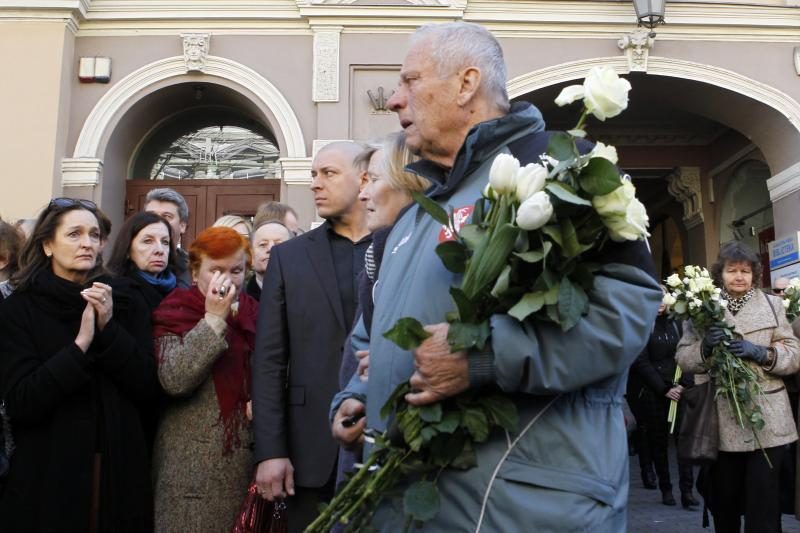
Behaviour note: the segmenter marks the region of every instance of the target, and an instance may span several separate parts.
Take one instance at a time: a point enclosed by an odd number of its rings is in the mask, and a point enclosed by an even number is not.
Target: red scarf
[[[239,433],[242,427],[246,425],[246,404],[250,399],[250,356],[254,348],[258,303],[242,291],[239,296],[239,309],[235,317],[232,312],[227,319],[228,326],[225,338],[229,347],[215,362],[212,370],[216,394],[220,411],[220,419],[224,427],[223,451],[228,454],[234,446],[240,447]],[[153,333],[155,338],[170,335],[177,335],[181,337],[196,326],[205,314],[205,297],[196,286],[186,289],[179,288],[172,291],[153,312]],[[161,361],[161,355],[156,345],[157,358]]]

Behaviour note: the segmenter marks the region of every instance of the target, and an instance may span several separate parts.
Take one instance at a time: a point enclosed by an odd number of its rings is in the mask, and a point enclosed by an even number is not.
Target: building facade
[[[174,185],[189,199],[193,217],[189,236],[224,213],[251,214],[264,199],[279,199],[294,206],[306,227],[316,218],[309,186],[311,157],[322,144],[339,139],[369,140],[399,128],[396,117],[384,107],[396,82],[410,32],[422,24],[458,20],[483,24],[497,35],[505,50],[511,98],[538,104],[551,128],[569,128],[577,118],[574,110],[556,108],[552,102],[562,87],[580,81],[593,65],[609,64],[633,83],[630,109],[613,121],[590,124],[590,136],[617,145],[623,166],[632,174],[651,215],[653,251],[662,274],[688,263],[705,264],[715,256],[720,243],[736,237],[764,250],[767,242],[800,229],[800,6],[799,0],[701,1],[667,3],[666,23],[653,34],[637,28],[631,1],[551,0],[0,0],[0,50],[6,70],[0,83],[2,187],[0,214],[4,219],[31,218],[55,195],[94,199],[117,224],[138,208],[148,188]]]

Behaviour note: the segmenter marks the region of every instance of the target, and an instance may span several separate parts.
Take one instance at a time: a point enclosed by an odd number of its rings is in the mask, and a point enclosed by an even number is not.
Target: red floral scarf
[[[239,309],[235,317],[232,312],[227,319],[228,326],[225,338],[229,347],[214,364],[212,372],[220,413],[220,420],[224,427],[223,452],[228,453],[235,447],[242,446],[238,436],[241,428],[246,425],[245,409],[250,397],[250,357],[254,348],[258,303],[242,291],[239,297]],[[170,335],[177,335],[181,337],[195,327],[205,314],[205,297],[196,286],[186,289],[179,288],[172,291],[153,312],[153,328],[154,338]],[[162,357],[157,345],[156,350],[159,363]]]

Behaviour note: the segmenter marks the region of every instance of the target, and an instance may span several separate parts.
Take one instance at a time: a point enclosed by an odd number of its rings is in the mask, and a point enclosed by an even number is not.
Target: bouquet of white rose
[[[755,371],[750,367],[748,362],[732,354],[728,349],[729,343],[737,335],[733,326],[725,322],[725,311],[728,302],[721,296],[721,289],[716,287],[707,269],[689,265],[684,268],[684,278],[674,273],[665,280],[670,292],[665,295],[663,301],[667,306],[672,317],[679,320],[690,320],[697,331],[702,337],[712,326],[724,330],[726,339],[714,346],[710,356],[705,359],[705,365],[714,381],[717,397],[722,397],[729,402],[736,421],[743,428],[747,425],[753,430],[757,443],[758,439],[757,431],[763,428],[765,424],[759,406],[753,401],[754,397],[762,393]]]
[[[523,166],[511,154],[496,155],[483,196],[475,201],[471,222],[458,230],[452,214],[424,195],[413,196],[421,208],[455,235],[455,240],[442,242],[435,250],[447,270],[463,275],[461,285],[450,289],[456,310],[445,317],[450,324],[448,338],[452,351],[484,348],[490,334],[489,319],[493,314],[506,313],[521,321],[534,319],[556,323],[565,331],[573,327],[587,310],[596,266],[585,259],[587,254],[600,250],[607,241],[643,240],[647,235],[648,216],[629,179],[620,176],[615,148],[598,143],[590,153],[580,154],[575,140],[586,135],[583,129],[589,114],[602,120],[620,113],[626,106],[630,84],[606,66],[591,70],[584,85],[566,88],[556,101],[560,106],[582,99],[585,107],[577,126],[572,131],[553,134],[540,161]],[[350,532],[366,526],[380,501],[396,493],[398,485],[407,478],[415,480],[401,494],[408,526],[431,519],[438,512],[439,502],[436,480],[444,468],[467,469],[477,465],[475,446],[488,439],[493,428],[516,429],[518,417],[515,404],[504,394],[472,391],[425,407],[410,406],[403,398],[411,387],[406,382],[395,390],[381,411],[382,418],[394,417],[387,432],[368,434],[375,445],[368,460],[307,531],[328,531],[336,522],[347,524]],[[428,335],[420,322],[410,316],[399,320],[384,336],[406,350],[414,350]]]
[[[799,317],[800,317],[800,278],[792,278],[783,293],[783,304],[787,319],[791,323]]]

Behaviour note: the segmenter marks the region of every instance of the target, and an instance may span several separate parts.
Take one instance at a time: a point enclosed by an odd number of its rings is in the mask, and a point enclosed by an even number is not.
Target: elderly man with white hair
[[[332,433],[345,446],[361,438],[364,424],[343,424],[348,417],[366,412],[366,427],[384,430],[387,424],[378,412],[395,386],[409,379],[414,391],[405,398],[411,404],[424,405],[474,389],[487,388],[507,394],[516,404],[521,418],[516,432],[494,432],[487,442],[476,445],[478,466],[466,471],[444,470],[437,480],[442,504],[436,517],[424,525],[424,531],[582,531],[625,532],[629,473],[622,404],[628,368],[646,343],[662,294],[654,278],[651,258],[643,242],[609,243],[595,259],[599,264],[587,312],[567,335],[555,324],[530,319],[522,323],[504,313],[492,316],[489,350],[450,353],[444,316],[455,308],[448,289],[460,283],[460,276],[447,271],[435,253],[435,246],[451,233],[415,205],[403,214],[390,234],[375,294],[375,308],[370,335],[357,325],[352,338],[357,350],[369,339],[370,363],[368,382],[353,379],[331,404]],[[400,73],[400,83],[387,105],[398,114],[409,147],[424,159],[408,167],[434,183],[428,197],[467,216],[486,183],[494,156],[508,152],[525,164],[538,161],[550,138],[539,111],[526,101],[509,105],[502,51],[496,39],[482,27],[464,22],[421,27],[413,36]],[[382,337],[400,317],[415,316],[433,335],[411,354]],[[380,531],[402,531],[404,517],[386,502],[378,511],[372,523]],[[592,144],[582,141],[578,147],[586,153]]]

